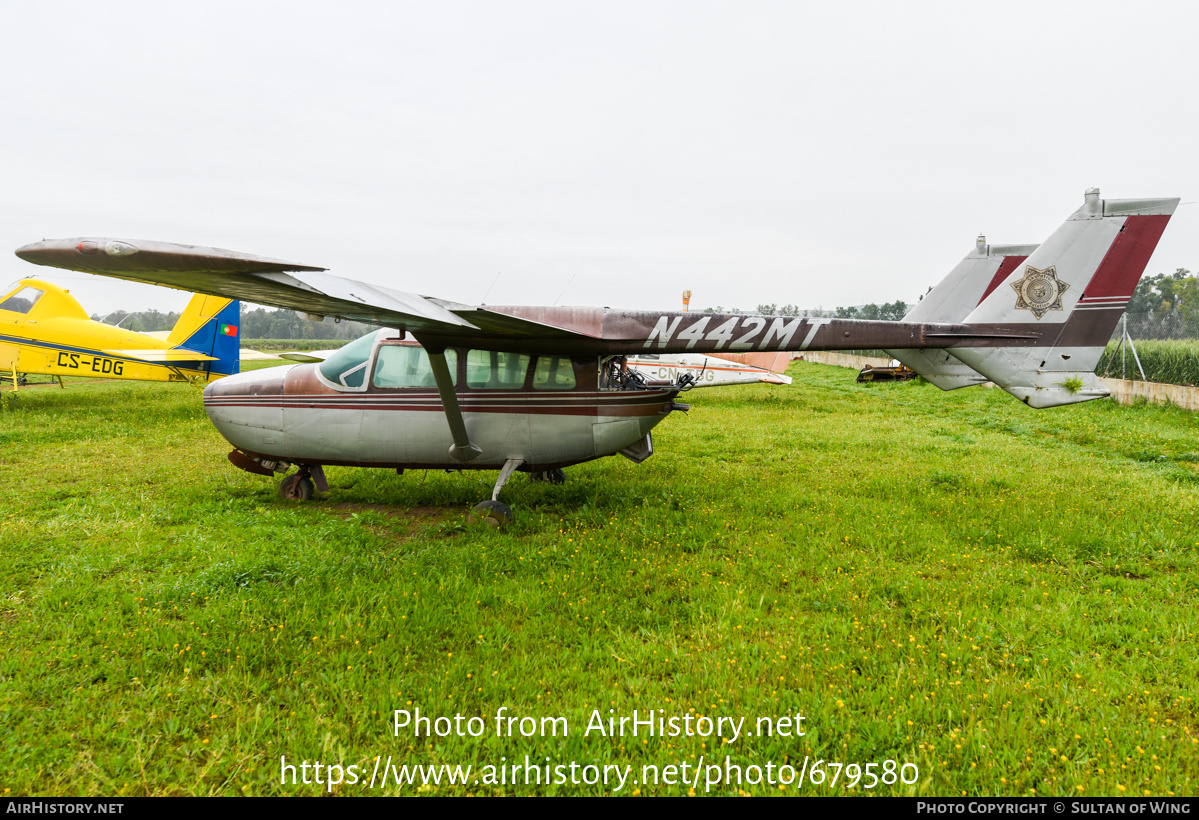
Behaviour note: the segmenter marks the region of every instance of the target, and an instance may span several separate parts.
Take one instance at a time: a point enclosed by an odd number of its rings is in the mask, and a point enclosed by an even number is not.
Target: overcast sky
[[[623,2],[204,2],[5,2],[0,37],[0,246],[6,280],[38,275],[68,285],[87,311],[183,307],[186,294],[27,265],[7,251],[38,239],[92,235],[210,245],[328,267],[334,274],[469,303],[517,304],[576,304],[673,309],[689,287],[694,307],[795,303],[808,308],[913,299],[948,272],[983,232],[994,243],[1040,243],[1098,186],[1105,197],[1199,196],[1199,4],[1192,2],[979,3]],[[1199,269],[1199,205],[1182,205],[1147,270]]]

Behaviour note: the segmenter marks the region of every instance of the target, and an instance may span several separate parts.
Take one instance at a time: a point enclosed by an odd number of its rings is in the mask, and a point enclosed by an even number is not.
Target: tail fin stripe
[[[1003,261],[980,298],[977,304],[981,304],[1008,276],[1017,267],[1028,257],[1026,256],[1006,256]]]
[[[1126,297],[1131,296],[1169,220],[1170,215],[1152,215],[1148,216],[1130,216],[1086,288],[1084,299]]]

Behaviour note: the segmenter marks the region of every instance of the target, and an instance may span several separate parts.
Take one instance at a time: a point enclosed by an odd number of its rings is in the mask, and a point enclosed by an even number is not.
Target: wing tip
[[[282,260],[211,247],[147,240],[129,240],[89,237],[78,237],[65,239],[46,239],[19,247],[13,253],[29,263],[87,272],[107,272],[141,270],[161,270],[185,272],[220,271],[263,272],[325,272],[328,268],[293,263]]]

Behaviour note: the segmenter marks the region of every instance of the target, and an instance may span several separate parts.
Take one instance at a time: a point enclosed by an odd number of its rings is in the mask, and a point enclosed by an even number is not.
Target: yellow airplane
[[[239,340],[240,302],[196,293],[166,338],[139,333],[91,320],[75,298],[59,285],[35,279],[22,279],[5,291],[0,303],[0,377],[11,378],[15,390],[25,374],[43,374],[57,377],[61,386],[63,375],[88,377],[161,381],[184,381],[202,385],[239,371],[240,347]]]

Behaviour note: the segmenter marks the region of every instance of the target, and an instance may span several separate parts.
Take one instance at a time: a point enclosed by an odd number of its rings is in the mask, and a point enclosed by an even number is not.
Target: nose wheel
[[[284,478],[280,484],[278,491],[281,498],[291,501],[308,501],[312,499],[315,493],[315,486],[312,478],[302,473],[294,473]]]

